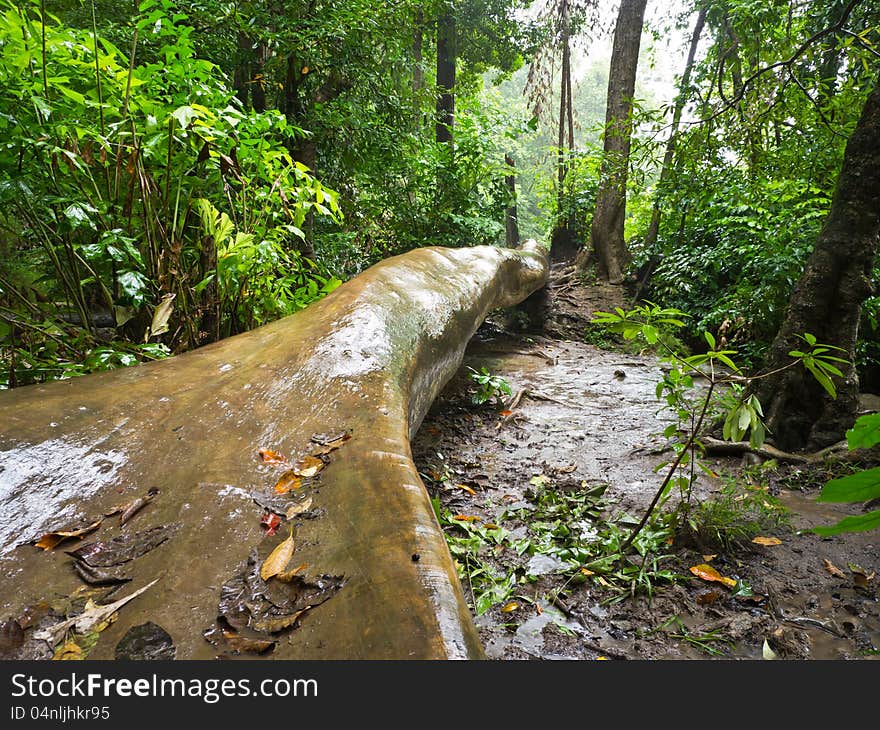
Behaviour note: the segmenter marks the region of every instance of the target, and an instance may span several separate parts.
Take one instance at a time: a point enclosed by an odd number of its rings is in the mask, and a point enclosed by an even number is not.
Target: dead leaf
[[[454,486],[465,491],[474,496],[476,496],[476,491],[472,488],[464,484],[454,484]]]
[[[151,488],[145,495],[134,500],[125,507],[122,512],[119,523],[121,527],[134,516],[134,515],[154,498],[160,491],[156,488]]]
[[[67,641],[55,651],[52,660],[81,660],[85,659],[85,653],[79,645],[72,641]]]
[[[707,591],[700,594],[696,597],[696,601],[698,605],[709,605],[715,602],[723,595],[716,591]]]
[[[81,560],[75,558],[73,563],[76,574],[85,582],[90,585],[101,586],[115,585],[127,582],[132,578],[117,573],[96,568]]]
[[[519,609],[520,605],[517,601],[511,601],[506,604],[500,609],[502,613],[511,613]]]
[[[483,523],[483,527],[486,529],[500,529],[500,526],[496,524],[492,523]]]
[[[168,332],[169,330],[168,322],[173,311],[173,301],[177,295],[173,293],[166,293],[156,307],[149,328],[146,339]]]
[[[280,465],[288,465],[289,463],[286,458],[278,452],[268,449],[262,448],[258,450],[258,454],[262,461],[265,463]]]
[[[264,619],[256,620],[252,623],[252,627],[258,631],[264,631],[270,633],[277,633],[295,624],[302,614],[309,610],[312,606],[307,606],[293,614],[282,616],[276,616],[268,617]]]
[[[315,475],[324,468],[325,464],[320,458],[310,455],[306,455],[295,462],[292,470],[295,475],[302,477],[311,477]]]
[[[711,554],[707,555],[702,555],[703,558],[705,563],[709,563],[710,562],[717,557],[717,554]]]
[[[590,570],[589,569],[585,567],[581,567],[580,570],[581,573],[586,576],[590,576],[595,575],[595,572]]]
[[[329,441],[315,441],[313,436],[313,442],[319,444],[319,446],[310,452],[312,456],[318,456],[327,454],[339,448],[351,438],[351,434],[346,432],[334,439]]]
[[[690,567],[690,572],[703,580],[713,582],[719,582],[730,587],[735,587],[736,581],[731,578],[724,577],[714,568],[705,563]]]
[[[35,639],[45,641],[54,647],[63,638],[72,626],[78,634],[87,634],[100,624],[105,621],[119,609],[154,585],[158,581],[158,577],[145,586],[129,595],[110,604],[104,605],[94,604],[91,600],[86,604],[87,609],[77,616],[67,619],[34,634]]]
[[[511,416],[514,412],[511,410],[503,410],[499,412],[499,416],[506,417]]]
[[[285,516],[290,519],[307,511],[311,506],[313,501],[311,495],[305,499],[299,502],[292,504],[286,511]]]
[[[763,537],[759,536],[752,539],[752,543],[758,544],[764,546],[773,546],[782,544],[782,542],[779,538],[773,537]]]
[[[65,540],[75,538],[79,538],[98,529],[104,520],[99,520],[86,527],[74,530],[66,531],[56,531],[48,533],[39,538],[35,545],[45,550],[51,550]]]
[[[597,580],[602,587],[610,588],[612,587],[610,583],[602,576],[601,575],[597,577]]]
[[[825,568],[827,572],[836,577],[843,578],[845,579],[846,577],[845,573],[834,565],[829,559],[823,559],[823,563]]]
[[[764,639],[762,650],[762,658],[765,660],[773,660],[778,659],[778,656],[769,645],[766,639]]]
[[[854,584],[860,588],[867,588],[870,581],[873,580],[876,574],[872,571],[869,575],[866,570],[857,564],[849,563],[848,566],[852,574]]]
[[[279,573],[274,576],[279,581],[287,583],[291,582],[296,576],[307,568],[309,564],[303,563],[292,569]]]
[[[295,470],[288,470],[282,474],[274,486],[275,493],[284,494],[302,487],[302,480]]]
[[[293,529],[291,525],[289,537],[279,544],[270,554],[263,563],[260,569],[260,577],[265,581],[279,573],[283,572],[293,555],[294,551]]]
[[[172,537],[179,528],[181,523],[173,523],[168,525],[159,525],[136,533],[124,534],[110,540],[89,543],[80,547],[73,551],[67,551],[69,555],[88,564],[93,567],[107,567],[121,564],[135,559],[154,549]]]
[[[236,653],[240,653],[244,652],[262,654],[274,649],[277,642],[273,640],[248,637],[241,635],[234,631],[228,630],[224,630],[221,634],[231,650]]]
[[[267,528],[265,533],[268,537],[274,535],[281,524],[281,518],[273,512],[267,512],[262,515],[260,522],[261,525]]]
[[[453,520],[459,521],[476,522],[481,521],[481,517],[473,515],[467,515],[462,514],[453,516]]]

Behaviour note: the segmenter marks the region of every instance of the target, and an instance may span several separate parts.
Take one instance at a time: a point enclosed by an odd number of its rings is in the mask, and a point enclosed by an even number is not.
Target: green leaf
[[[197,117],[197,113],[191,106],[185,105],[174,110],[171,115],[178,123],[183,130],[187,129],[193,119]]]
[[[880,527],[880,510],[875,510],[865,514],[846,517],[835,524],[830,526],[821,526],[813,528],[811,531],[816,534],[822,536],[830,536],[846,532],[864,531]]]
[[[710,348],[714,350],[716,346],[716,341],[714,337],[709,331],[704,332],[704,336]]]
[[[822,502],[861,502],[880,497],[880,467],[875,467],[827,482],[816,500]]]
[[[853,427],[846,432],[846,436],[850,450],[861,448],[869,448],[880,442],[880,413],[877,413],[860,416],[856,421]]]

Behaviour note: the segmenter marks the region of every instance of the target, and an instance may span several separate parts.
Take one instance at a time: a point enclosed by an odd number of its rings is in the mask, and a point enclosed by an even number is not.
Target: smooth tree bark
[[[590,246],[596,257],[598,277],[612,283],[621,284],[631,257],[624,241],[624,225],[629,158],[631,145],[633,96],[646,0],[622,0],[615,28],[609,76],[604,141],[604,155],[590,237]],[[580,256],[579,268],[586,268],[586,257]]]
[[[842,348],[850,359],[854,357],[862,304],[872,292],[871,278],[880,229],[880,85],[875,85],[867,99],[856,127],[848,141],[831,208],[805,269],[792,294],[784,321],[768,353],[764,372],[772,372],[791,362],[790,351],[805,348],[798,334],[811,333],[821,342]],[[843,367],[844,379],[836,379],[837,399],[832,399],[804,367],[788,368],[754,382],[753,389],[763,406],[771,437],[779,447],[788,450],[821,448],[842,439],[857,416],[859,384],[854,365]]]
[[[520,237],[518,223],[517,203],[516,192],[516,172],[515,161],[511,154],[505,154],[505,164],[508,168],[508,172],[505,176],[505,186],[509,195],[509,203],[505,211],[505,240],[507,248],[513,248],[519,245]]]

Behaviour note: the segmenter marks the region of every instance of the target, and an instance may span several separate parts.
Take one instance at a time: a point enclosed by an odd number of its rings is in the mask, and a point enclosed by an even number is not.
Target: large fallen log
[[[462,249],[424,248],[380,262],[304,311],[258,329],[158,363],[0,392],[0,620],[13,619],[24,631],[6,622],[6,656],[51,656],[51,644],[75,625],[61,626],[57,599],[90,588],[106,604],[126,597],[158,578],[156,584],[119,608],[118,620],[104,628],[89,658],[113,658],[116,645],[133,627],[152,622],[166,631],[180,660],[259,651],[277,659],[480,658],[483,654],[446,543],[411,457],[410,442],[430,404],[461,363],[466,344],[491,309],[516,304],[545,284],[548,270],[545,249],[528,241],[519,251],[482,246]],[[81,537],[44,534],[88,526],[101,525]]]

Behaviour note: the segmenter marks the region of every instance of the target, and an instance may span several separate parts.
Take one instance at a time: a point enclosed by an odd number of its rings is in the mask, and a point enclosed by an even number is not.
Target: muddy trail
[[[803,530],[861,512],[862,506],[815,503],[823,482],[855,464],[786,465],[739,456],[704,458],[690,492],[673,490],[663,512],[685,501],[693,527],[673,530],[661,518],[650,523],[635,544],[641,555],[617,561],[615,550],[639,520],[660,484],[672,451],[663,430],[673,419],[654,394],[663,364],[654,354],[629,351],[603,340],[589,324],[593,312],[626,305],[620,288],[580,285],[570,270],[555,270],[542,307],[540,329],[529,329],[525,313],[496,312],[470,341],[463,366],[434,403],[412,443],[414,458],[433,501],[488,657],[497,660],[552,659],[872,659],[880,649],[880,611],[875,573],[880,567],[880,535],[870,531],[823,538]],[[480,386],[471,375],[480,372],[505,378],[511,392],[478,405],[472,401]]]

